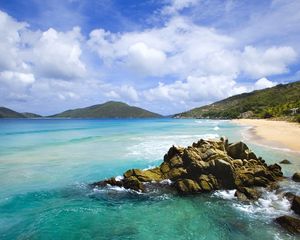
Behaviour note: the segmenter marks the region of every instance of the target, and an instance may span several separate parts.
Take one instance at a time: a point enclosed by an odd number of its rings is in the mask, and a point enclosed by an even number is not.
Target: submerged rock
[[[284,215],[286,216],[282,216],[275,219],[275,223],[276,222],[282,227],[289,231],[291,233],[295,234],[299,234],[300,232],[300,219]]]
[[[113,178],[92,184],[92,186],[104,186],[108,184],[122,187],[132,189],[136,191],[147,191],[147,185],[154,183],[158,183],[164,180],[168,179],[173,182],[172,187],[177,190],[179,194],[192,194],[211,191],[221,189],[238,189],[237,194],[241,199],[244,198],[253,200],[257,199],[258,193],[252,187],[269,187],[282,177],[281,167],[277,164],[268,166],[262,158],[257,158],[256,154],[251,151],[245,143],[241,142],[233,143],[229,144],[227,139],[222,138],[219,140],[199,140],[187,148],[172,146],[165,155],[163,163],[159,166],[149,170],[131,169],[123,174],[123,179],[117,180]]]
[[[295,196],[293,199],[292,203],[291,208],[296,214],[300,215],[300,196]]]
[[[281,164],[291,164],[291,162],[289,160],[285,159],[279,162]]]
[[[300,172],[296,172],[292,177],[292,180],[296,182],[300,182]]]

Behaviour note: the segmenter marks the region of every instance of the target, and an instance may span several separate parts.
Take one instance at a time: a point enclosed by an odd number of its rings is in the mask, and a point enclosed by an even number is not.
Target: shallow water
[[[272,223],[272,219],[277,216],[290,213],[288,201],[277,193],[267,193],[258,201],[250,205],[243,205],[234,199],[233,192],[221,191],[211,194],[205,194],[189,197],[180,197],[173,193],[156,191],[146,194],[140,194],[119,188],[103,189],[90,189],[87,184],[107,177],[120,175],[128,168],[146,168],[161,163],[164,153],[174,144],[186,146],[199,139],[226,136],[232,141],[240,140],[243,136],[244,127],[235,125],[228,121],[174,119],[136,120],[45,120],[0,120],[0,239],[295,239]],[[284,175],[289,176],[300,167],[299,154],[288,151],[275,150],[250,143],[248,145],[271,164],[287,158],[294,164],[284,166]],[[281,183],[283,191],[290,191],[300,194],[299,185],[287,180]]]

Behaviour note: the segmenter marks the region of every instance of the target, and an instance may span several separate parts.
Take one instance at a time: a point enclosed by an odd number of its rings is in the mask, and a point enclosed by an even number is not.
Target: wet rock
[[[282,227],[291,233],[295,234],[299,234],[300,232],[300,219],[284,215],[286,216],[282,216],[275,219],[275,222],[279,224]]]
[[[281,164],[291,164],[291,162],[289,160],[285,159],[279,162]]]
[[[137,191],[144,191],[145,189],[143,183],[138,180],[137,177],[133,176],[131,176],[127,178],[124,178],[123,183],[124,188],[129,189],[131,189]]]
[[[295,196],[293,199],[292,203],[291,208],[296,214],[300,215],[300,196]]]
[[[258,190],[254,188],[244,187],[238,187],[238,188],[235,193],[235,197],[236,195],[238,199],[244,201],[253,200],[257,200],[261,195],[261,194]]]
[[[287,193],[283,193],[285,194],[283,195],[286,199],[292,203],[294,198],[296,195],[295,194],[290,192],[285,192]]]
[[[296,172],[292,177],[292,180],[296,182],[300,182],[300,172]]]
[[[190,194],[200,192],[202,190],[200,186],[199,186],[197,182],[191,179],[183,179],[179,180],[175,183],[175,186],[178,192],[182,194]]]

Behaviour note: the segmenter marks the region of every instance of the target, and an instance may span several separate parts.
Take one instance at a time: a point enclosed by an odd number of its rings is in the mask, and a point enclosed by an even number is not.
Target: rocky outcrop
[[[290,216],[285,216],[287,215],[283,216],[282,216],[275,219],[275,223],[276,222],[282,227],[287,230],[291,233],[295,234],[299,234],[300,232],[300,219],[295,218]]]
[[[281,164],[291,164],[291,162],[289,160],[285,159],[279,162]]]
[[[300,182],[300,172],[296,172],[292,177],[292,180],[296,182]]]
[[[117,179],[113,178],[91,184],[94,186],[104,186],[109,185],[118,186],[143,192],[146,191],[148,186],[154,183],[158,183],[164,180],[168,179],[172,181],[172,187],[177,190],[179,194],[191,194],[211,191],[221,189],[238,189],[237,194],[239,198],[256,199],[259,194],[250,188],[255,187],[267,187],[274,183],[282,177],[281,167],[277,164],[271,165],[267,165],[263,159],[258,157],[242,142],[233,143],[229,144],[227,139],[222,138],[219,140],[200,140],[185,148],[182,147],[172,146],[165,155],[162,164],[158,167],[146,170],[134,169],[126,171],[123,175],[123,179]]]

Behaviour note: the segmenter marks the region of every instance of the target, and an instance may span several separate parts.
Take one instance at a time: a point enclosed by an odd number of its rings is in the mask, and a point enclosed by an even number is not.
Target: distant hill
[[[90,107],[74,109],[75,110],[68,110],[58,114],[49,117],[66,118],[158,118],[163,116],[137,107],[127,105],[127,104],[120,102],[110,101],[105,103],[91,106]]]
[[[289,118],[300,121],[300,81],[299,81],[287,84],[280,84],[274,87],[261,90],[257,90],[249,93],[245,93],[233,96],[223,100],[216,102],[212,104],[197,108],[175,115],[176,118],[219,118],[223,119],[244,118]]]
[[[34,118],[43,117],[39,115],[38,114],[30,113],[20,113],[8,108],[4,107],[0,107],[0,118]]]
[[[0,118],[24,118],[26,117],[22,114],[18,112],[12,110],[8,108],[2,107],[0,107]]]
[[[25,112],[21,114],[23,115],[27,118],[39,118],[43,116],[33,113]]]

